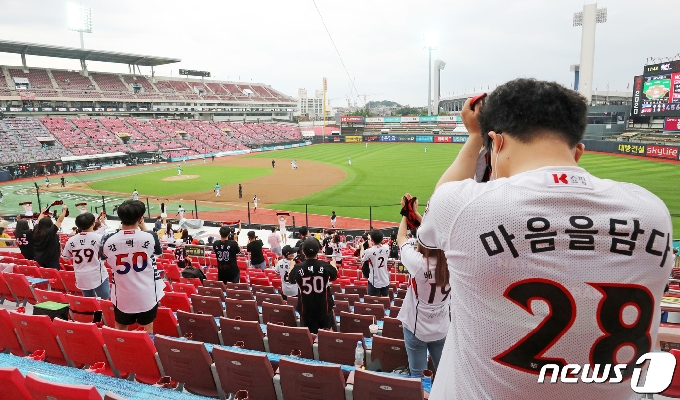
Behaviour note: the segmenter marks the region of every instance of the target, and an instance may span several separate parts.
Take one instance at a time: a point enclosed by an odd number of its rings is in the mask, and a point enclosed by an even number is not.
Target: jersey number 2
[[[590,364],[618,364],[620,360],[616,360],[616,353],[624,346],[631,346],[635,352],[632,361],[651,350],[651,340],[650,331],[654,307],[653,297],[647,289],[639,285],[603,283],[587,283],[602,294],[596,313],[597,323],[604,335],[598,338],[590,349]],[[563,358],[547,358],[542,356],[571,328],[576,316],[576,306],[572,295],[560,284],[549,280],[539,279],[530,279],[515,283],[506,290],[504,296],[531,314],[531,300],[544,300],[551,310],[548,315],[537,327],[509,349],[494,358],[496,362],[527,372],[537,374],[545,364],[556,364],[564,367],[568,362]],[[630,324],[623,321],[623,310],[629,306],[635,307],[637,311],[637,319]],[[632,375],[634,365],[631,363],[622,373],[624,380]],[[611,369],[610,377],[615,373]]]

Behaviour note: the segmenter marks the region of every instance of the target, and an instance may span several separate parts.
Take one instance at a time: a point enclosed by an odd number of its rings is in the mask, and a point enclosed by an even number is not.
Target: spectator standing
[[[237,255],[240,251],[240,248],[235,238],[237,238],[228,226],[222,226],[219,231],[221,238],[221,240],[214,242],[213,247],[218,263],[218,280],[219,280],[226,284],[227,282],[239,283],[240,279],[240,272],[237,263]]]
[[[460,115],[470,137],[439,181],[418,229],[418,239],[423,247],[443,250],[447,256],[455,321],[451,323],[430,399],[502,398],[507,399],[640,399],[629,383],[637,359],[655,348],[659,324],[661,299],[671,271],[670,245],[673,225],[667,208],[657,196],[636,185],[597,178],[577,165],[585,148],[581,143],[587,124],[588,106],[585,98],[560,84],[520,78],[497,87],[482,104],[472,108],[468,99]],[[629,347],[625,357],[628,366],[615,375],[613,367],[608,377],[621,376],[604,384],[536,384],[537,373],[550,363],[581,365],[616,364],[622,347]],[[493,179],[483,184],[473,180],[480,148],[484,144],[490,155]],[[565,377],[570,368],[559,368]],[[544,305],[537,311],[536,300]]]
[[[184,219],[184,217],[185,211],[181,205],[179,205],[177,214],[175,215],[179,216],[180,221]]]
[[[439,364],[449,326],[451,322],[449,273],[445,254],[442,250],[425,248],[418,244],[415,249],[416,241],[408,239],[407,218],[403,216],[398,232],[394,241],[401,249],[401,260],[411,276],[404,301],[397,317],[403,324],[404,339],[409,362],[410,376],[421,377],[423,369],[427,369],[429,353],[436,369]]]
[[[160,231],[161,230],[163,225],[161,216],[158,216],[156,221],[155,222],[153,231],[156,232]]]
[[[103,237],[101,248],[102,259],[111,267],[114,275],[111,297],[114,307],[116,329],[127,330],[128,326],[135,323],[145,328],[147,332],[153,333],[153,321],[155,320],[160,299],[164,296],[165,285],[156,266],[156,256],[163,254],[157,234],[147,231],[144,222],[145,205],[141,201],[127,200],[121,204],[118,210],[121,221],[121,230]]]
[[[166,224],[167,214],[165,203],[162,202],[160,205],[160,209],[161,213],[160,216],[162,220],[162,224]]]
[[[38,223],[33,233],[34,249],[35,260],[41,267],[46,268],[61,269],[59,261],[61,249],[58,232],[66,215],[67,206],[63,203],[61,214],[54,224],[50,217],[42,212],[38,218]]]
[[[75,223],[80,232],[69,239],[65,245],[61,255],[65,259],[72,259],[76,282],[76,287],[82,291],[84,297],[98,297],[102,299],[110,299],[110,289],[108,273],[101,260],[99,254],[101,247],[101,242],[102,236],[94,232],[95,222],[95,216],[91,213],[87,212],[76,216]]]
[[[335,229],[336,225],[336,221],[337,217],[335,211],[332,211],[332,214],[330,219],[331,221],[331,228],[334,229]]]
[[[336,267],[342,263],[342,250],[344,247],[344,243],[342,243],[340,235],[336,233],[333,235],[332,240],[330,244],[332,251],[332,256],[336,263]]]
[[[33,231],[34,230],[30,229],[28,221],[24,219],[19,219],[16,224],[16,227],[14,232],[17,243],[21,253],[26,260],[34,260],[34,248]]]
[[[10,243],[6,240],[11,240],[11,239],[10,235],[5,232],[6,227],[7,228],[8,224],[6,220],[2,220],[1,222],[0,220],[0,239],[7,239],[5,240],[0,240],[0,247],[7,247]]]
[[[389,247],[383,244],[383,235],[381,231],[377,230],[371,230],[368,235],[370,247],[363,254],[361,259],[362,263],[368,262],[369,271],[368,276],[368,295],[375,296],[389,296],[389,269],[388,265],[389,251]]]
[[[186,265],[185,260],[186,262],[187,255],[185,247],[184,248],[185,243],[183,242],[182,244],[178,244],[175,248],[174,254],[177,266],[181,269],[184,269]]]
[[[297,296],[299,291],[299,285],[289,282],[289,278],[290,272],[295,265],[294,258],[299,249],[287,245],[282,248],[282,257],[278,262],[275,268],[276,273],[280,276],[282,288],[282,296],[285,301],[288,296]]]
[[[279,221],[279,229],[283,245],[287,242],[286,225],[286,220],[285,216],[281,215],[278,219]]]
[[[164,240],[168,242],[169,243],[173,243],[175,242],[174,231],[172,228],[172,223],[167,223],[165,232],[163,236]]]
[[[271,229],[272,233],[269,235],[268,239],[268,243],[270,247],[270,249],[277,257],[281,257],[282,256],[281,241],[281,237],[276,231],[277,229],[274,225]]]
[[[258,268],[262,270],[266,269],[266,261],[265,261],[262,249],[263,249],[263,242],[256,235],[254,231],[249,231],[247,235],[248,239],[247,250],[251,257],[251,268]]]
[[[333,314],[334,302],[328,286],[329,281],[337,280],[337,270],[335,266],[317,259],[317,255],[320,249],[320,244],[316,238],[306,238],[301,246],[306,259],[293,268],[289,276],[289,282],[297,284],[300,289],[299,309],[301,326],[307,326],[310,332],[316,334],[319,329],[328,329],[335,325]]]
[[[257,211],[258,203],[259,199],[258,199],[257,195],[254,195],[253,199],[254,207],[254,211],[252,212],[256,212]]]

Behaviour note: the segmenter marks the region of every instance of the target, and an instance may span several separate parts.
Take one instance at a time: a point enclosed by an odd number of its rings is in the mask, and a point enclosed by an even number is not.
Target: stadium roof
[[[0,52],[5,53],[9,53],[40,56],[105,62],[136,65],[143,66],[156,66],[179,62],[182,61],[180,59],[113,52],[87,49],[83,49],[39,44],[7,41],[0,40]]]

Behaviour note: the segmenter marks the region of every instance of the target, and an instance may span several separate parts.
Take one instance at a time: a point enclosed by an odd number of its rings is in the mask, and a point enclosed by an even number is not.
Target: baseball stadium
[[[445,61],[431,59],[437,44],[426,38],[430,59],[427,104],[423,107],[397,107],[359,95],[319,6],[312,2],[350,84],[347,107],[332,107],[326,78],[319,74],[319,89],[312,98],[303,88],[294,96],[276,88],[288,82],[214,78],[212,71],[184,69],[182,47],[171,57],[126,53],[124,45],[100,50],[84,48],[97,8],[68,3],[69,29],[80,34],[80,48],[0,39],[1,66],[0,70],[0,399],[264,399],[268,400],[587,399],[680,398],[680,237],[680,56],[650,59],[630,73],[632,91],[593,91],[595,25],[607,22],[607,9],[590,3],[574,15],[573,26],[582,28],[580,64],[571,65],[570,86],[536,79],[515,79],[494,88],[443,94]],[[157,68],[175,72],[158,76]],[[536,110],[518,107],[524,101]]]

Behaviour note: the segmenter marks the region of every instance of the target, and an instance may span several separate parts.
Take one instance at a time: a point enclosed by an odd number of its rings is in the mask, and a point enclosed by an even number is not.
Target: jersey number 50
[[[654,300],[652,295],[645,287],[631,284],[587,283],[602,294],[595,316],[599,328],[604,334],[595,341],[589,350],[591,364],[618,364],[617,351],[623,347],[632,347],[635,353],[632,360],[636,360],[642,355],[651,350],[651,341],[650,330],[654,309]],[[531,300],[544,300],[548,305],[551,311],[536,328],[507,350],[494,358],[495,361],[515,369],[537,374],[545,364],[556,364],[564,367],[568,362],[563,358],[548,358],[543,356],[571,327],[576,317],[576,303],[567,289],[558,283],[544,279],[529,279],[512,284],[505,292],[504,296],[531,314]],[[637,314],[636,319],[629,323],[624,321],[623,312],[628,306],[636,308]],[[624,379],[631,377],[635,365],[631,363],[622,373]],[[610,376],[615,373],[612,369]],[[583,349],[574,349],[575,352]]]
[[[127,274],[132,269],[136,272],[141,272],[147,267],[148,263],[148,257],[146,253],[142,252],[134,252],[136,253],[128,254],[130,253],[116,255],[116,266],[123,267],[123,269],[116,270],[116,273],[121,274]],[[130,262],[127,261],[130,259]]]
[[[312,277],[302,277],[302,293],[307,295],[313,292],[318,293],[323,293],[325,288],[324,287],[324,282],[322,276],[316,276]],[[310,285],[310,280],[312,281]]]

